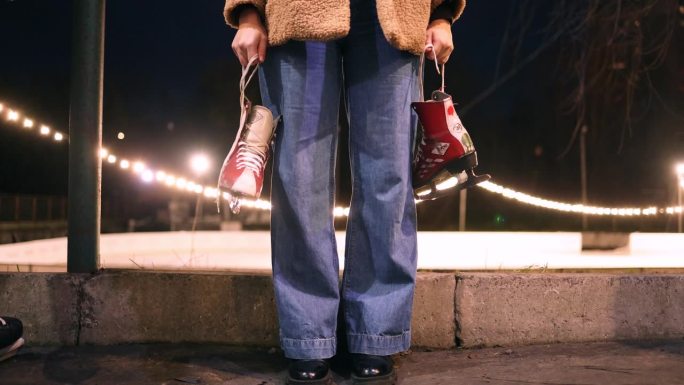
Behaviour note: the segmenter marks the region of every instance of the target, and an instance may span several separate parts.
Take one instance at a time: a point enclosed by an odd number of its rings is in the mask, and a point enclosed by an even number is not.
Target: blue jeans
[[[271,229],[273,277],[280,328],[281,345],[287,357],[299,359],[319,359],[332,357],[336,352],[337,312],[342,300],[349,352],[389,356],[410,347],[410,326],[416,269],[416,215],[411,183],[411,160],[416,121],[409,104],[419,98],[418,79],[419,57],[393,48],[385,39],[377,19],[374,1],[352,0],[351,32],[346,38],[327,42],[290,42],[284,45],[269,48],[266,60],[259,71],[262,98],[265,106],[281,119],[276,131],[272,183],[272,210]],[[339,266],[333,222],[335,166],[338,131],[339,102],[343,88],[350,126],[349,143],[353,185],[350,215],[348,219],[344,273],[341,290],[339,284]]]

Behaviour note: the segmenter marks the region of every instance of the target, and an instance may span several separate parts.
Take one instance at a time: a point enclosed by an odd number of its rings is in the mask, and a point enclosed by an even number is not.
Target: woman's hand
[[[438,19],[431,22],[428,27],[426,33],[426,48],[425,53],[429,60],[436,60],[440,65],[447,62],[454,48],[451,30],[451,24],[447,21],[443,19]]]
[[[258,55],[259,59],[259,63],[263,63],[266,56],[266,50],[268,43],[267,32],[256,9],[249,8],[240,13],[239,23],[239,27],[231,46],[243,67],[246,67],[251,57]]]

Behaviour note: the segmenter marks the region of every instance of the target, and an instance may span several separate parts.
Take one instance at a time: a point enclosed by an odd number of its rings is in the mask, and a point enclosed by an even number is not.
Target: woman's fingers
[[[437,59],[439,64],[443,64],[447,62],[448,61],[450,56],[453,51],[453,45],[449,45],[443,44],[437,49]]]
[[[265,61],[266,55],[266,51],[268,44],[268,40],[266,36],[267,35],[262,35],[258,48],[259,62],[262,63]]]
[[[231,46],[242,66],[245,68],[253,57],[258,57],[259,62],[264,62],[268,43],[267,32],[256,9],[246,9],[240,15],[240,20],[239,27]]]
[[[432,44],[432,49],[430,50],[426,49],[426,56],[431,60],[436,60],[440,64],[445,63],[449,58],[454,48],[450,25],[450,24],[442,20],[437,20],[430,24],[427,30],[426,37],[426,45]]]
[[[250,59],[253,57],[257,56],[262,63],[265,58],[265,53],[267,46],[267,39],[266,35],[256,28],[241,28],[237,33],[231,46],[237,57],[243,67],[247,66]]]
[[[242,49],[238,47],[234,44],[232,47],[233,50],[239,61],[243,67],[247,65],[247,63],[245,55],[243,53]]]
[[[426,35],[425,53],[427,58],[431,60],[435,60],[435,52],[433,42],[432,32],[429,28]]]

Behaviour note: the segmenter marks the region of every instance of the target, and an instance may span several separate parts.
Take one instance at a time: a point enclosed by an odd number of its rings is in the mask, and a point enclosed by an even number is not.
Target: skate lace
[[[261,175],[266,161],[268,148],[267,146],[251,145],[243,140],[238,143],[237,164],[237,169],[248,169],[252,171],[257,175]]]
[[[0,318],[0,324],[1,322],[2,326],[6,326],[7,325],[6,321],[2,318]]]

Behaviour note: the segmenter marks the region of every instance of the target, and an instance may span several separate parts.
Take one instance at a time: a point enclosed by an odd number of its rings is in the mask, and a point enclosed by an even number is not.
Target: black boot
[[[23,330],[23,326],[20,320],[14,318],[4,317],[0,317],[0,362],[13,356],[24,343],[24,339],[22,338]]]
[[[334,385],[329,365],[326,360],[292,360],[289,366],[287,384],[292,385]]]
[[[352,374],[353,384],[391,385],[397,384],[397,376],[394,367],[394,362],[390,356],[382,356],[359,354],[352,354]]]

